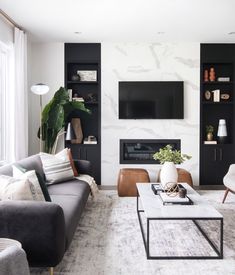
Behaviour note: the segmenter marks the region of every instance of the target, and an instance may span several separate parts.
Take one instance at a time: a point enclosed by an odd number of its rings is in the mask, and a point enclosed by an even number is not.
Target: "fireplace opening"
[[[159,150],[159,149],[164,147],[168,144],[170,144],[173,148],[174,149],[181,150],[181,143],[180,139],[121,139],[120,142],[120,164],[155,164],[159,163],[159,162],[153,159],[153,154]]]

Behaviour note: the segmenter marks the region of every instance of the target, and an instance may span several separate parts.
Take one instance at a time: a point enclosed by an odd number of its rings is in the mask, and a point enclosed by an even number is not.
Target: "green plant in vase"
[[[213,140],[213,136],[214,128],[212,125],[206,125],[206,133],[207,141],[212,141]]]
[[[64,87],[60,87],[48,104],[45,106],[42,112],[42,129],[39,128],[38,135],[40,139],[40,130],[42,130],[42,139],[44,142],[44,151],[51,154],[57,135],[65,125],[66,120],[72,111],[76,110],[80,110],[85,112],[90,113],[90,110],[86,108],[83,102],[69,101],[69,96],[68,92]]]
[[[181,164],[185,161],[191,159],[191,156],[190,156],[186,154],[182,154],[180,150],[173,149],[173,147],[169,144],[164,147],[159,149],[159,151],[154,154],[153,157],[154,160],[159,160],[160,164],[163,164],[160,175],[161,184],[162,183],[165,187],[168,183],[171,189],[172,188],[177,184],[178,177],[178,173],[175,164]]]

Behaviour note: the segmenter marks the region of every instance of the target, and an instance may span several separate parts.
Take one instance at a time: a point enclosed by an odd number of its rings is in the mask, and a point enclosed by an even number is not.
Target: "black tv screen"
[[[119,119],[184,119],[184,103],[183,81],[157,81],[155,82],[119,82]]]

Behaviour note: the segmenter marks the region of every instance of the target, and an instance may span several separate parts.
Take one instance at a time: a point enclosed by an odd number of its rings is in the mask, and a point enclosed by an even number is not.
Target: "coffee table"
[[[163,205],[162,201],[159,196],[154,194],[151,188],[151,183],[136,183],[137,188],[138,192],[137,201],[137,212],[141,231],[145,249],[146,253],[147,259],[223,259],[223,216],[212,206],[205,200],[192,188],[186,183],[181,183],[187,190],[187,194],[189,198],[193,201],[193,205]],[[151,221],[155,221],[157,220],[188,220],[192,221],[194,225],[198,228],[202,235],[213,249],[215,251],[215,255],[197,256],[187,256],[183,255],[179,256],[170,256],[150,255],[150,231],[151,227],[150,225]],[[210,239],[207,233],[199,224],[198,222],[204,220],[214,220],[218,221],[219,237],[219,244],[217,245]],[[146,227],[143,223],[143,220],[141,212],[144,212],[146,219],[145,221],[147,222]],[[140,201],[142,206],[142,209],[140,209]]]

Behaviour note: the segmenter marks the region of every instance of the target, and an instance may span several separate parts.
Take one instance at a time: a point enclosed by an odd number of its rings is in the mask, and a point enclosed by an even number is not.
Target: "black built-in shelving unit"
[[[234,95],[235,89],[234,85],[235,77],[235,44],[201,44],[200,84],[200,185],[222,185],[224,176],[228,170],[230,164],[235,161],[235,129],[234,125],[235,121],[234,116],[234,101],[235,97]],[[217,134],[219,119],[225,119],[227,128],[228,136],[224,144],[219,143]],[[220,90],[220,94],[225,93],[229,94],[229,99],[225,100],[222,99],[218,102],[214,102],[212,96],[208,101],[205,96],[206,91],[212,91],[217,89]],[[212,125],[214,128],[214,140],[217,140],[218,144],[204,144],[206,137],[206,125]],[[210,68],[214,68],[215,72],[215,81],[205,81],[205,70],[210,71]],[[218,81],[218,77],[230,77],[229,81]]]
[[[66,146],[70,148],[74,159],[85,159],[90,161],[92,166],[92,176],[96,179],[97,184],[101,184],[101,45],[98,43],[65,43],[65,87],[72,90],[73,97],[75,93],[80,97],[85,98],[85,106],[91,110],[91,115],[81,111],[77,111],[72,112],[67,122],[70,122],[72,118],[80,118],[83,134],[83,138],[90,136],[95,136],[97,140],[97,144],[71,144],[70,142],[66,142]],[[72,80],[72,76],[76,74],[78,70],[97,71],[97,81],[90,81]],[[91,101],[87,94],[93,94],[93,100]]]

